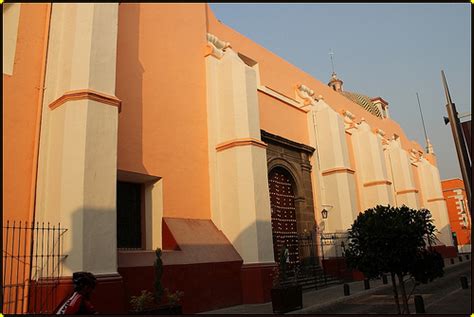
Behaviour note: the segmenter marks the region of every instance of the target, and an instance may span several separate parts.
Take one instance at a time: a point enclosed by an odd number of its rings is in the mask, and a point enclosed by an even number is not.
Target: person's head
[[[74,291],[78,292],[87,297],[90,296],[96,285],[96,279],[94,275],[92,273],[88,272],[75,272],[74,274],[73,272],[73,277]]]

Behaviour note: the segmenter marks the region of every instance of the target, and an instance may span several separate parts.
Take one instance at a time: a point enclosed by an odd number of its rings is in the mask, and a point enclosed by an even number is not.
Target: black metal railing
[[[320,236],[321,253],[323,257],[327,254],[325,258],[332,257],[344,257],[345,249],[348,244],[348,232],[332,232],[330,233],[321,233]]]
[[[65,257],[62,251],[62,239],[67,229],[62,228],[60,224],[56,225],[41,223],[31,223],[19,221],[7,221],[3,226],[3,238],[2,255],[3,261],[2,284],[2,314],[34,313],[47,314],[54,312],[55,306],[55,297],[62,271],[62,261]]]
[[[343,259],[345,255],[345,250],[349,243],[348,236],[348,232],[332,232],[328,233],[320,233],[320,247],[323,266],[324,271],[325,275],[332,275],[335,277],[345,279],[345,275],[349,272],[348,271],[345,261]],[[330,273],[326,264],[331,260],[332,264],[327,264],[331,267]]]

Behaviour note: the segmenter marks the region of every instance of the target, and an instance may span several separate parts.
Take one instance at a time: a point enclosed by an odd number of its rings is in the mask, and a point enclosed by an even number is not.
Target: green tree
[[[367,278],[376,278],[389,272],[392,282],[395,302],[399,313],[401,313],[396,278],[398,278],[403,306],[403,312],[409,313],[407,291],[406,293],[404,278],[409,275],[417,282],[425,283],[443,275],[443,260],[439,254],[430,248],[435,239],[436,230],[429,210],[423,209],[417,211],[406,206],[396,207],[378,205],[359,214],[349,231],[349,244],[345,254],[348,265],[362,272]]]

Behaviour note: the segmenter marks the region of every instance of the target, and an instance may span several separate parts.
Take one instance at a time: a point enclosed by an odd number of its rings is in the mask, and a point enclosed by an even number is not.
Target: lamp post
[[[329,212],[325,209],[324,209],[321,211],[322,219],[327,219],[328,213]]]
[[[326,268],[325,258],[324,251],[324,241],[323,232],[320,232],[320,236],[321,252],[322,260],[321,262],[323,270],[323,274],[325,282],[325,285],[327,285]],[[323,220],[327,219],[328,215],[328,210],[324,208],[323,208],[321,212],[321,215]]]
[[[449,122],[451,127],[457,154],[461,170],[462,177],[464,182],[470,212],[472,213],[471,208],[471,178],[470,180],[471,172],[471,166],[469,162],[466,146],[463,138],[462,137],[462,133],[461,126],[456,109],[455,104],[452,102],[445,76],[443,69],[441,72],[447,103],[446,107],[447,109]]]

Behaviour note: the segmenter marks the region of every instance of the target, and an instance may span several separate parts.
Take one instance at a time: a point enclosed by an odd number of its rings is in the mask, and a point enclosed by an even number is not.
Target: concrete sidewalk
[[[333,305],[337,302],[355,298],[359,296],[370,294],[384,287],[390,287],[390,284],[383,285],[382,280],[370,280],[370,290],[364,290],[364,281],[359,281],[348,283],[350,286],[350,296],[344,296],[343,289],[343,284],[340,284],[316,290],[308,290],[303,292],[303,309],[297,311],[293,311],[290,313],[305,313],[305,309],[313,309],[317,306]],[[269,303],[257,304],[249,304],[239,305],[221,309],[205,312],[202,314],[273,314],[272,303],[268,302]]]
[[[471,302],[471,289],[462,289],[460,281],[461,276],[466,276],[469,280],[471,277],[471,261],[465,261],[463,262],[446,268],[444,276],[426,284],[420,284],[416,286],[411,279],[407,278],[405,286],[409,293],[422,296],[425,306],[426,313],[430,314],[459,314],[468,315],[471,310],[470,306]],[[321,314],[358,314],[362,315],[381,314],[396,314],[396,308],[393,297],[393,293],[391,288],[380,288],[373,293],[361,296],[355,299],[350,299],[337,303],[332,303],[323,307],[316,305],[305,309],[302,313]],[[410,313],[415,312],[414,296],[410,296],[408,301]]]
[[[364,281],[359,281],[347,283],[350,287],[350,296],[344,296],[343,288],[343,284],[340,284],[316,290],[308,290],[303,292],[303,308],[289,313],[294,314],[300,314],[311,313],[311,311],[319,310],[334,305],[369,295],[370,295],[386,288],[392,288],[390,277],[388,277],[388,284],[383,284],[381,279],[370,280],[370,289],[364,290]],[[245,304],[210,311],[200,313],[202,314],[273,314],[272,303],[268,302],[269,303],[255,304]],[[454,264],[446,263],[445,272],[447,273],[452,269],[461,264],[457,258]]]

